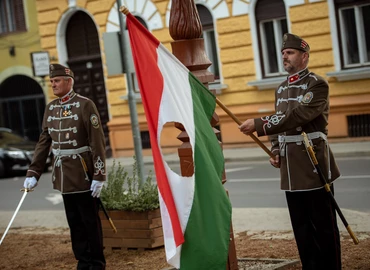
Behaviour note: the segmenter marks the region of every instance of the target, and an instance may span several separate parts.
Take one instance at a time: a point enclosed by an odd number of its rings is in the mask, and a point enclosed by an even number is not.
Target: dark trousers
[[[295,192],[286,192],[286,197],[293,229],[302,265],[302,270],[336,270],[341,269],[341,256],[340,237],[336,217],[336,212],[333,203],[324,188],[318,190]]]
[[[105,269],[105,259],[103,251],[103,243],[101,221],[99,215],[98,216],[99,206],[97,200],[91,196],[91,192],[82,192],[84,193],[63,194],[63,198],[67,220],[69,225],[72,245],[72,248],[76,259],[78,260],[77,269],[96,270],[101,270]]]

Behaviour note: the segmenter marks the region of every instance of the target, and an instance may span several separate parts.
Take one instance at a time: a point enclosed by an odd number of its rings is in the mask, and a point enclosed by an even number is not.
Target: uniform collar
[[[63,104],[71,100],[76,94],[72,88],[67,94],[59,99],[61,104]]]
[[[288,83],[293,83],[300,80],[301,79],[306,76],[309,72],[308,68],[305,68],[305,69],[298,72],[292,75],[288,76]]]

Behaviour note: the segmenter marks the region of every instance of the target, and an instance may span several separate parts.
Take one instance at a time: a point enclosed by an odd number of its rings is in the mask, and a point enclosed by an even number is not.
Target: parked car
[[[18,173],[22,172],[25,173],[31,163],[35,148],[36,142],[27,139],[15,133],[10,129],[6,128],[0,128],[0,178],[7,176],[13,173]],[[46,172],[51,165],[52,159],[52,153],[50,152],[49,156],[46,163],[45,170]]]

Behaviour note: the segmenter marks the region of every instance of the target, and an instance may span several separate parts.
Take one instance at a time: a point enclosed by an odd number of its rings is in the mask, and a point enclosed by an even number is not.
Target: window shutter
[[[25,20],[23,4],[23,0],[13,0],[14,19],[15,27],[16,31],[26,31],[26,24]]]
[[[257,21],[259,21],[278,18],[281,17],[286,17],[286,13],[285,8],[284,1],[280,0],[259,0],[256,5],[256,7],[255,12]]]

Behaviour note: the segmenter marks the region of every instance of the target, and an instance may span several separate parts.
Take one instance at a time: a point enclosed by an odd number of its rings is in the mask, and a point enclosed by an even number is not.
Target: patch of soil
[[[39,270],[62,269],[75,269],[76,265],[76,261],[71,250],[71,244],[69,236],[69,231],[65,229],[53,230],[49,230],[41,228],[29,228],[27,229],[11,229],[0,247],[0,269],[5,270],[35,269]],[[249,258],[249,260],[238,260],[239,269],[266,269],[276,262],[272,261],[254,260],[254,258],[284,259],[295,260],[299,258],[294,239],[285,232],[276,232],[272,233],[260,232],[246,232],[235,235],[235,245],[238,258]],[[171,267],[166,263],[164,247],[151,250],[123,250],[115,249],[106,251],[107,270],[120,270],[163,269]],[[360,245],[354,245],[350,237],[346,233],[342,233],[342,257],[343,269],[350,270],[357,269],[366,270],[370,270],[370,233],[360,233],[356,232],[356,236],[360,239]],[[300,263],[298,263],[283,269],[296,270],[301,269]]]

